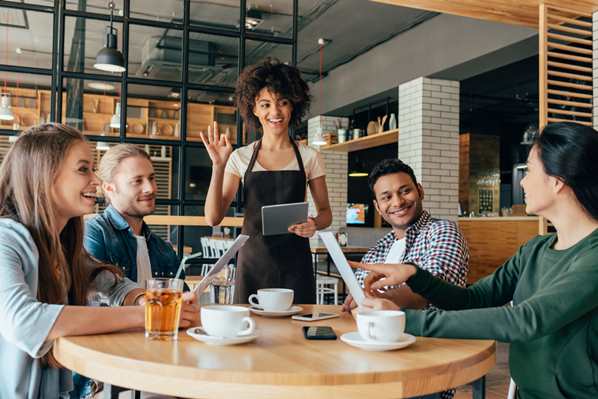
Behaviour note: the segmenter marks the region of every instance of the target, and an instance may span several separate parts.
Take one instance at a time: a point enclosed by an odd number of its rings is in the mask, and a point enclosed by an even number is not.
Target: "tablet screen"
[[[288,229],[291,225],[307,221],[308,213],[308,202],[300,202],[266,206],[262,206],[262,234],[265,236],[283,234],[289,234]]]

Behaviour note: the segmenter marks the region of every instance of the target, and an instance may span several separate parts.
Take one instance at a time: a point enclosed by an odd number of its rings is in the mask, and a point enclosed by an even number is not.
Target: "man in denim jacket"
[[[178,265],[178,256],[171,245],[152,232],[143,220],[144,216],[152,214],[155,210],[155,200],[157,189],[154,171],[150,156],[143,150],[133,144],[119,144],[109,149],[102,158],[99,165],[99,176],[102,180],[102,186],[106,200],[110,205],[101,213],[86,222],[84,246],[91,255],[101,261],[118,266],[123,270],[125,276],[143,286],[146,280],[153,277],[175,277]]]
[[[120,267],[126,277],[144,287],[146,280],[155,277],[174,277],[178,267],[178,256],[171,245],[152,232],[142,218],[154,212],[157,189],[154,170],[150,157],[143,149],[131,144],[119,144],[109,149],[101,159],[98,171],[106,201],[110,204],[104,212],[86,221],[84,245],[90,255],[103,262]],[[75,389],[71,394],[71,398],[84,399],[91,398],[102,388],[102,384],[74,373],[73,380]],[[104,305],[102,302],[93,305]]]

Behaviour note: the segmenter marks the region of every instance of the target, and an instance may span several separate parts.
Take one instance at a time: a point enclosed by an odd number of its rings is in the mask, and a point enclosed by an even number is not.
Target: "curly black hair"
[[[308,85],[301,77],[298,68],[282,63],[276,59],[268,58],[261,63],[246,67],[241,73],[235,88],[236,102],[237,106],[245,124],[257,130],[261,128],[260,122],[253,112],[257,96],[263,88],[267,88],[274,93],[289,100],[293,107],[290,124],[292,126],[298,126],[309,108],[311,98]]]
[[[374,186],[378,179],[383,176],[387,175],[401,172],[405,173],[410,176],[416,187],[418,183],[416,177],[412,168],[408,165],[399,159],[384,159],[374,166],[368,177],[368,184],[370,189],[373,194],[375,194],[374,190]]]

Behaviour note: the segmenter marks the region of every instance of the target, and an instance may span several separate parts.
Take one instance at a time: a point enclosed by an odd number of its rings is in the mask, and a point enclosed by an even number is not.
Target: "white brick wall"
[[[318,128],[321,128],[323,134],[327,133],[332,132],[336,133],[338,127],[347,129],[349,124],[349,118],[344,117],[340,117],[326,116],[321,115],[308,119],[308,143],[312,142],[314,137],[317,133]]]
[[[593,78],[593,125],[594,129],[598,129],[598,11],[593,14]]]
[[[459,159],[459,82],[422,77],[399,85],[399,158],[412,167],[418,180],[425,189],[424,208],[429,210],[434,217],[456,219],[458,211]]]
[[[323,160],[325,168],[329,199],[333,218],[332,223],[329,229],[337,230],[340,227],[346,227],[347,180],[348,166],[348,153],[344,152],[328,151],[322,151],[321,156]],[[348,118],[344,118],[325,116],[318,116],[308,120],[308,141],[310,143],[318,128],[322,128],[322,132],[336,131],[336,120],[344,128],[348,128]],[[315,215],[316,211],[311,194],[308,194],[309,209],[310,215]],[[312,246],[318,246],[318,240],[315,236],[311,241]],[[314,148],[319,149],[316,145]]]

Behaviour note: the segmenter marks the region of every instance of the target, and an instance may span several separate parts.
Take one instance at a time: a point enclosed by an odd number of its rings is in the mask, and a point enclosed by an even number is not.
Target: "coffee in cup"
[[[257,294],[253,294],[249,296],[248,300],[251,305],[261,308],[266,311],[286,311],[293,305],[294,292],[292,289],[280,288],[268,288],[266,289],[258,289]],[[257,303],[253,301],[257,299]]]
[[[227,305],[210,305],[201,308],[201,321],[203,330],[210,336],[217,336],[226,338],[230,338],[247,335],[252,335],[255,331],[255,321],[249,315],[249,311],[246,307]]]
[[[400,341],[404,333],[405,325],[405,312],[398,310],[364,310],[357,313],[357,325],[360,336],[365,340],[375,342],[395,342]]]

